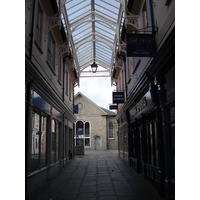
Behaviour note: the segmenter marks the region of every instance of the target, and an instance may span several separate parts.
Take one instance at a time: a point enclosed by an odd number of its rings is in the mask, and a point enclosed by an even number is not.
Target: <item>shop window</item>
[[[155,166],[158,166],[158,142],[157,129],[156,122],[152,122],[152,123],[147,124],[147,151],[148,157],[147,155],[148,160],[148,164],[149,163]]]
[[[53,119],[52,118],[51,129],[51,163],[53,163],[59,160],[59,126],[60,126],[58,121],[57,121]]]
[[[108,138],[110,139],[114,139],[114,133],[113,122],[109,122],[109,131]]]
[[[139,129],[140,141],[140,159],[143,160],[143,148],[142,147],[143,145],[142,138],[143,140],[142,135],[142,128]]]
[[[155,161],[154,162],[157,167],[158,165],[158,135],[157,128],[157,124],[158,123],[154,122],[154,139],[155,153],[155,157],[154,155]]]
[[[46,133],[47,135],[46,130],[47,122],[46,124],[47,120],[47,117],[46,116],[42,116],[42,124],[41,139],[41,167],[47,166],[46,165]]]
[[[132,149],[133,157],[136,158],[136,130],[134,130],[133,133],[133,139],[132,137],[133,144]]]
[[[31,147],[32,145],[31,160],[31,171],[39,170],[40,169],[45,166],[46,166],[46,131],[47,117],[40,114],[41,113],[33,112],[32,117],[32,140]]]
[[[60,160],[59,159],[59,155],[60,157],[59,152],[59,130],[60,132],[59,127],[60,125],[57,121],[56,123],[56,161]]]
[[[55,72],[55,62],[54,64],[55,60],[54,62],[55,52],[55,43],[52,36],[50,32],[49,31],[48,39],[47,54],[47,62],[50,66],[53,71]]]

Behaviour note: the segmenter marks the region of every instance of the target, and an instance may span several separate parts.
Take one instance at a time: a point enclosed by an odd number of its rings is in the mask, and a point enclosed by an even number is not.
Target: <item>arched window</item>
[[[76,136],[81,136],[82,135],[83,136],[84,135],[83,130],[83,122],[82,121],[78,121],[76,124]]]
[[[76,127],[75,142],[75,146],[82,146],[84,145],[85,147],[89,147],[91,146],[90,142],[91,144],[90,139],[90,126],[89,122],[85,122],[85,123],[82,121],[77,121],[76,123]]]
[[[86,122],[85,125],[85,137],[90,137],[89,123],[90,122]]]
[[[85,147],[90,147],[90,126],[89,122],[86,122],[85,125]]]
[[[83,146],[84,142],[83,144],[84,140],[83,142],[84,139],[82,138],[84,137],[83,122],[81,121],[77,121],[76,125],[76,129],[75,142],[75,146]]]

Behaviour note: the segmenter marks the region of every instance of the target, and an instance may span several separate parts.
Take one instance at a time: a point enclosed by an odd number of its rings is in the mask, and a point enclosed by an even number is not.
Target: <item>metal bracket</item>
[[[115,63],[115,67],[116,66],[120,68],[123,68],[123,61],[119,59],[116,59]]]
[[[68,43],[63,43],[65,44],[59,45],[58,45],[60,58],[63,54],[68,53],[69,53],[69,47]]]
[[[122,41],[121,40],[121,44],[118,44],[119,48],[119,55],[121,51],[125,53],[126,53],[126,43]]]
[[[138,21],[139,17],[138,15],[134,15],[131,13],[129,13],[129,14],[125,16],[125,29],[126,27],[126,30],[128,25],[132,26],[134,30],[132,31],[137,30],[138,30],[138,23],[139,25]]]
[[[61,18],[58,14],[58,11],[56,14],[50,17],[46,17],[47,23],[44,25],[46,25],[45,28],[45,34],[44,41],[47,41],[48,33],[48,32],[54,28],[54,27],[59,26],[59,29],[61,29],[62,23]]]

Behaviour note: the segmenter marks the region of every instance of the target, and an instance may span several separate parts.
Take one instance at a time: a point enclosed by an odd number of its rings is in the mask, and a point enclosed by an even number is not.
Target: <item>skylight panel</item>
[[[107,46],[104,46],[100,43],[101,44],[97,43],[96,46],[96,48],[100,49],[105,52],[109,54],[113,54],[112,53],[111,49]]]
[[[93,46],[91,42],[89,43],[90,42],[83,44],[78,50],[78,52],[77,52],[79,56],[85,55],[85,56],[88,54],[90,54],[90,52],[93,52]],[[86,53],[87,51],[87,54]]]
[[[116,17],[115,19],[114,17],[110,15],[105,12],[103,12],[97,9],[95,9],[96,12],[109,19],[116,21]]]
[[[90,7],[91,9],[91,2],[89,1],[82,0],[84,1],[73,1],[70,3],[66,4],[66,7],[68,15],[69,16],[73,14],[79,10],[82,10],[88,7],[88,8]]]
[[[106,55],[101,52],[97,52],[96,57],[100,57],[103,58],[103,59],[108,61],[109,62],[111,58],[111,55],[110,57]]]
[[[72,35],[74,39],[75,40],[79,40],[86,36],[91,34],[92,30],[92,27],[88,26],[84,27],[81,27],[83,28],[78,29],[72,33]]]
[[[108,4],[103,7],[102,5],[96,4],[95,5],[95,9],[96,9],[107,14],[108,15],[113,16],[115,19],[118,15],[118,14],[117,10],[116,13],[114,7],[109,6]]]
[[[91,12],[91,8],[86,8],[83,10],[78,10],[73,13],[74,14],[68,17],[70,21],[70,23],[71,23],[80,19],[85,15]]]
[[[120,5],[120,1],[118,0],[82,0],[77,1],[73,0],[69,0],[65,2],[66,7],[67,15],[62,17],[68,17],[69,26],[69,30],[70,38],[72,35],[72,40],[68,41],[72,44],[73,49],[73,53],[76,58],[77,63],[76,63],[80,71],[87,67],[88,63],[92,63],[94,60],[108,70],[109,70],[110,64],[113,58],[113,50],[115,51],[114,45],[114,41],[115,37],[118,19]],[[121,31],[122,24],[119,24],[119,30]],[[94,2],[94,6],[90,4]],[[94,13],[92,9],[92,8],[94,7]]]
[[[96,32],[100,35],[101,35],[107,39],[111,40],[115,39],[113,38],[115,37],[107,33],[102,30],[98,31],[97,29]]]

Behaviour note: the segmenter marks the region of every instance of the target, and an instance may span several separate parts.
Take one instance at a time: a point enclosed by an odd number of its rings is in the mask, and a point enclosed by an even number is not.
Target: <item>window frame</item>
[[[114,139],[114,124],[111,120],[108,125],[108,139]],[[110,137],[110,133],[111,135],[112,134],[112,137]],[[112,124],[112,127],[109,126]],[[111,132],[112,132],[112,133],[111,133]]]
[[[62,83],[62,70],[63,72],[62,67],[63,67],[62,64],[62,57],[59,57],[58,60],[58,81],[61,85]]]
[[[53,118],[51,120],[51,164],[58,162],[60,159],[60,127],[61,123],[57,120]],[[53,145],[52,144],[52,138],[53,140],[52,134],[53,136],[52,132],[53,133],[55,134],[54,139],[55,140],[54,143],[54,148],[52,152],[52,149]],[[54,121],[54,131],[56,132],[53,132],[52,127],[53,129],[53,125],[52,121]]]
[[[47,48],[47,62],[54,74],[55,74],[55,44],[56,46],[55,41],[50,31],[48,35]]]
[[[35,41],[37,45],[40,49],[41,51],[42,41],[42,29],[43,25],[42,27],[43,19],[43,11],[39,3],[38,2],[36,17],[35,32]]]
[[[67,70],[66,72],[66,87],[65,92],[68,97],[69,91],[69,74]]]

